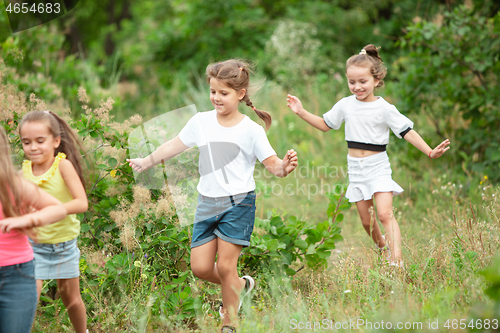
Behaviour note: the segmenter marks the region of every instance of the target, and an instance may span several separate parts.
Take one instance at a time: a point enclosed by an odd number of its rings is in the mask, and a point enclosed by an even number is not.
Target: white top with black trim
[[[231,127],[223,127],[218,123],[216,110],[201,112],[193,116],[179,134],[180,140],[188,147],[198,146],[200,151],[199,162],[200,181],[197,187],[199,194],[210,197],[218,197],[234,195],[255,190],[256,186],[253,176],[256,159],[262,162],[269,157],[277,154],[269,143],[264,128],[245,115],[244,119],[236,125]]]
[[[376,151],[385,151],[385,147],[389,142],[389,128],[399,138],[403,138],[413,127],[413,122],[405,116],[400,113],[395,106],[389,103],[381,97],[377,97],[377,100],[373,102],[364,102],[357,100],[355,94],[340,100],[327,112],[323,116],[326,125],[333,129],[339,129],[343,122],[345,122],[345,138],[348,143],[348,147]]]

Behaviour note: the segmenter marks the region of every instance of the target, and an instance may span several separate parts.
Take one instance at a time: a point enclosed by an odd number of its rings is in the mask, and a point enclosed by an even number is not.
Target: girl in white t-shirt
[[[285,177],[297,167],[297,153],[292,149],[287,152],[283,160],[279,159],[270,144],[263,128],[238,110],[239,102],[245,102],[265,122],[267,130],[271,123],[271,116],[267,112],[256,109],[250,100],[248,93],[250,70],[248,64],[239,60],[229,60],[209,65],[206,71],[207,79],[210,86],[210,99],[216,110],[196,114],[188,122],[178,136],[162,145],[148,157],[127,160],[133,169],[140,172],[149,168],[163,160],[167,160],[192,146],[198,146],[200,151],[199,163],[200,181],[197,187],[199,196],[194,222],[191,258],[191,269],[196,276],[204,280],[221,285],[223,305],[220,310],[223,321],[222,332],[236,332],[237,313],[241,305],[240,292],[245,296],[253,289],[255,282],[250,276],[239,277],[237,271],[238,258],[243,247],[249,246],[255,218],[255,184],[253,175],[256,159],[262,162],[268,171],[279,177]]]
[[[350,202],[355,202],[364,228],[381,250],[387,249],[386,242],[390,253],[390,265],[402,266],[401,243],[401,236],[399,227],[392,210],[393,196],[401,193],[403,189],[392,180],[389,160],[385,150],[389,140],[389,128],[399,138],[404,138],[432,159],[436,159],[449,149],[450,141],[446,139],[434,149],[430,148],[413,128],[413,123],[393,106],[380,97],[374,95],[374,89],[381,87],[386,73],[386,69],[375,45],[369,44],[362,49],[360,53],[349,58],[346,64],[346,73],[349,89],[353,95],[343,98],[321,117],[312,114],[305,110],[297,97],[289,95],[287,99],[288,105],[297,115],[313,126],[325,132],[331,129],[339,129],[342,123],[345,122],[345,135],[348,146],[348,171],[350,183],[346,192],[346,196]],[[377,215],[386,231],[385,238],[381,233],[376,220]],[[375,199],[377,210],[373,210],[373,199]]]

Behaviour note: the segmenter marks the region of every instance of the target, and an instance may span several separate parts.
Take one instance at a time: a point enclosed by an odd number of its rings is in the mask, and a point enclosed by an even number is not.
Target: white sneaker
[[[381,254],[385,251],[387,251],[387,255],[386,258],[388,261],[391,257],[391,252],[389,247],[387,243],[386,244],[384,247],[379,247],[378,244],[375,244],[375,249],[379,252],[377,253]],[[385,242],[385,235],[382,235],[382,237],[384,240]]]
[[[238,313],[242,305],[243,298],[249,294],[253,289],[255,286],[255,280],[251,277],[247,275],[241,277],[247,281],[243,290],[244,293],[240,296],[240,301],[238,309]],[[222,309],[223,307],[223,303],[221,302],[219,309],[220,318],[223,318],[223,313]]]

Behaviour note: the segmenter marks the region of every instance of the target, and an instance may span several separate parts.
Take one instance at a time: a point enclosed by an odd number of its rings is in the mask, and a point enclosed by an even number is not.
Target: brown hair
[[[247,91],[241,101],[246,103],[246,105],[252,108],[261,119],[265,122],[266,130],[270,127],[272,120],[271,116],[268,112],[256,109],[250,99],[248,91],[250,80],[250,73],[252,73],[249,64],[241,60],[235,59],[232,59],[221,62],[215,63],[208,65],[206,71],[207,80],[208,84],[212,78],[219,80],[231,88],[237,91],[244,89]]]
[[[383,80],[387,72],[387,69],[384,64],[380,56],[378,51],[380,48],[372,44],[368,44],[363,48],[364,52],[363,51],[358,54],[352,56],[347,60],[346,65],[346,70],[351,66],[365,67],[369,68],[371,73],[375,79],[380,80],[376,88],[382,87],[384,83]]]
[[[4,130],[0,125],[0,200],[4,217],[12,217],[21,215],[20,212],[22,208],[22,201],[20,188],[21,180],[16,171],[13,164],[12,165],[10,144]]]
[[[19,134],[21,135],[22,126],[29,122],[43,122],[48,126],[49,130],[54,137],[60,137],[61,141],[60,146],[54,150],[54,157],[60,152],[66,154],[68,160],[71,161],[85,189],[85,182],[83,174],[83,164],[81,152],[84,150],[80,139],[77,134],[69,125],[65,120],[56,114],[50,111],[33,111],[26,114],[22,119],[19,126]]]

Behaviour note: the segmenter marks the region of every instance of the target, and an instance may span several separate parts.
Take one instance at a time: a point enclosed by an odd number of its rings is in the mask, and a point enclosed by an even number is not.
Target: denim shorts
[[[255,205],[256,195],[254,191],[231,196],[214,198],[204,196],[200,194],[198,200],[198,204],[196,209],[191,248],[197,247],[206,243],[218,237],[219,238],[230,243],[247,247],[250,245],[250,238],[253,230],[255,218]]]
[[[37,295],[36,282],[34,278],[34,266],[33,259],[25,263],[18,264],[0,267],[0,333],[8,333],[12,332],[21,333],[29,333],[34,319],[37,302]]]
[[[60,279],[65,279],[76,278],[80,276],[79,267],[80,251],[77,246],[77,238],[62,243],[52,244],[37,243],[31,242],[33,248],[35,260],[35,277],[37,280]]]

